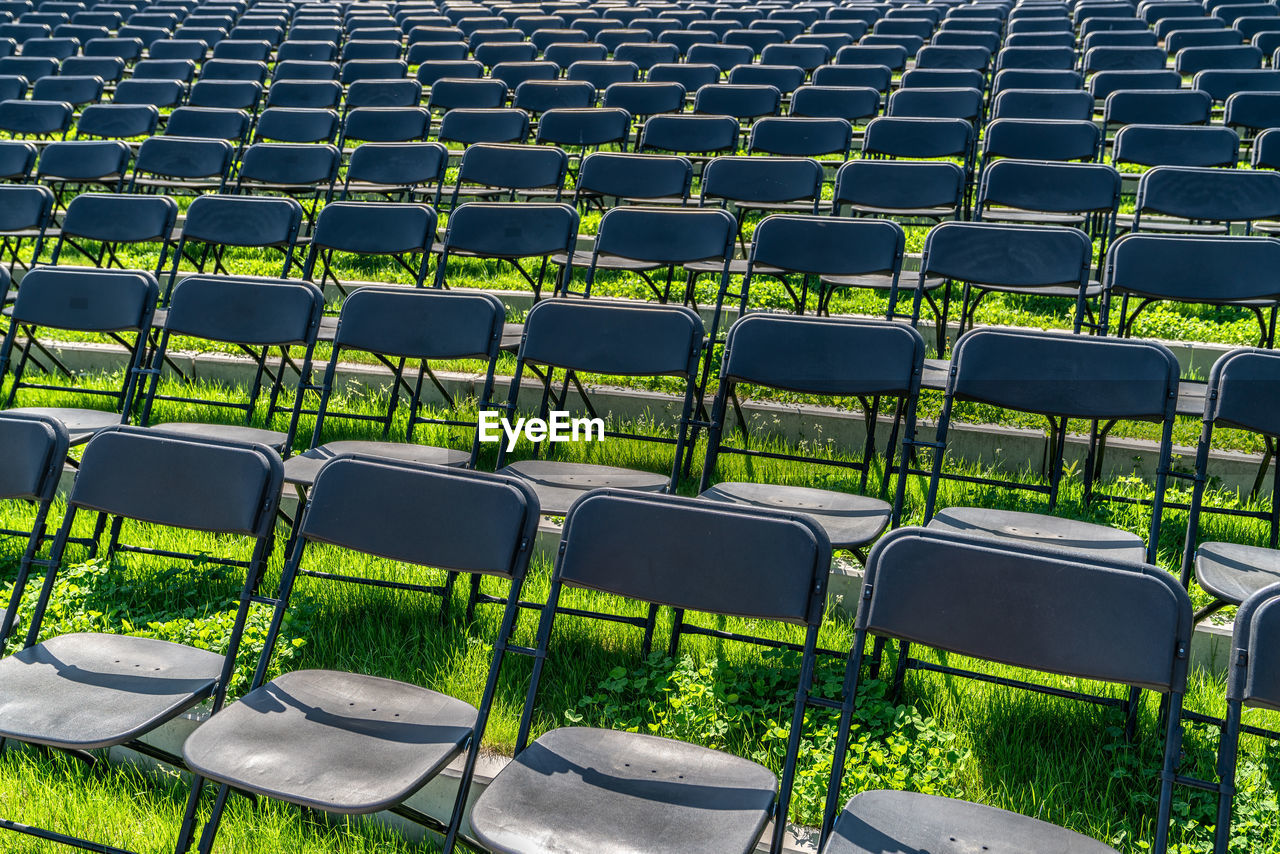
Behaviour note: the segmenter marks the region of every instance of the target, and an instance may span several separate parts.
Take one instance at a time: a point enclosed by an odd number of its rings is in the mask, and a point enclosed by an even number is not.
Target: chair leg
[[[175,848],[175,854],[187,854],[193,842],[196,822],[196,815],[204,784],[204,778],[196,775],[192,780],[187,804]]]
[[[219,788],[211,814],[204,828],[199,841],[198,854],[210,854],[225,808],[228,795],[230,790],[228,786],[224,784]]]

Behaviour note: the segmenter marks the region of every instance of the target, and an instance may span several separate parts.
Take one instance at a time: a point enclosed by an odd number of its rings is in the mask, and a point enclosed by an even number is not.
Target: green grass
[[[1143,738],[1134,746],[1124,741],[1118,712],[931,674],[911,674],[903,698],[885,699],[882,683],[871,683],[859,713],[858,740],[842,794],[877,787],[910,788],[977,800],[1071,827],[1128,851],[1140,851],[1152,837],[1158,764],[1156,698],[1148,696],[1141,715]],[[678,660],[641,661],[638,629],[569,617],[558,621],[534,732],[573,722],[628,727],[696,740],[777,765],[775,723],[787,721],[786,682],[796,674],[795,657],[708,638],[686,637]],[[461,585],[442,618],[435,596],[302,579],[272,670],[330,667],[404,679],[477,703],[497,628],[499,609],[482,606],[472,624],[465,623]],[[99,561],[63,573],[45,635],[74,631],[126,631],[222,649],[240,583],[234,571],[128,554],[108,565]],[[9,751],[0,756],[0,815],[151,852],[170,850],[186,792],[177,779],[148,777],[115,765],[93,772],[63,758]],[[405,852],[420,850],[382,829],[350,822],[333,826],[276,803],[257,807],[233,798],[216,851]],[[1241,850],[1280,851],[1275,818],[1280,780],[1276,744],[1245,737],[1237,804]],[[831,715],[809,714],[793,820],[813,824],[830,762]],[[716,479],[755,478],[857,491],[857,474],[826,475],[798,464],[723,457]],[[511,751],[530,663],[512,655],[502,675],[485,749]],[[414,581],[439,581],[442,573],[315,546],[307,561],[330,571]],[[669,449],[611,439],[599,446],[561,445],[556,452],[582,461],[604,451],[612,463],[664,472],[669,466]],[[1124,504],[1083,504],[1079,482],[1072,480],[1063,491],[1058,513],[1146,533],[1142,508]],[[1209,851],[1212,797],[1179,788],[1174,838],[1189,851]],[[245,552],[248,544],[130,524],[125,541],[171,549]],[[942,504],[1039,509],[1041,499],[949,482],[942,491]],[[1211,776],[1216,733],[1188,726],[1184,768]],[[1196,672],[1188,694],[1187,708],[1221,714],[1222,681]],[[1263,525],[1217,516],[1207,523],[1207,535],[1244,542],[1265,543]],[[263,639],[268,609],[255,609],[232,693],[241,692]],[[235,417],[218,408],[165,403],[157,405],[156,420],[225,420]],[[1169,512],[1159,546],[1161,563],[1172,570],[1181,550],[1185,513]],[[570,590],[566,604],[639,615],[643,606]],[[703,623],[795,642],[796,628],[705,618]],[[833,612],[823,625],[820,644],[845,650],[853,639],[849,622]],[[541,602],[547,595],[550,565],[539,558],[526,585],[524,598]],[[379,431],[368,424],[332,421],[327,438],[370,437]],[[920,521],[924,483],[916,478],[907,492],[907,523]],[[385,402],[373,390],[341,400],[355,411],[378,411]],[[835,695],[842,663],[830,661],[819,671],[819,691]],[[466,443],[463,431],[429,427],[419,441]],[[20,544],[8,540],[0,553],[0,572],[11,581]],[[10,834],[5,851],[54,851],[55,847]],[[0,507],[0,525],[14,525],[30,517],[29,508]],[[516,630],[516,643],[531,644],[536,620],[526,613]],[[1107,486],[1136,497],[1150,489],[1132,477]],[[274,590],[282,558],[278,547],[265,586]],[[49,403],[53,395],[30,391],[20,399],[23,404]],[[681,491],[695,493],[701,452]],[[662,614],[655,647],[663,647],[671,616]],[[1250,712],[1250,722],[1277,725],[1280,716]],[[1009,667],[979,664],[977,669],[1003,676],[1016,675]],[[1214,504],[1231,505],[1237,497],[1223,490],[1210,495]],[[1048,677],[1048,685],[1080,688],[1079,680]],[[305,447],[311,420],[304,417],[297,444]],[[480,468],[493,468],[494,451],[486,447]],[[504,583],[488,578],[484,589],[502,594]],[[73,546],[69,563],[81,564],[85,554]],[[228,389],[205,389],[214,398],[231,394]],[[867,491],[880,487],[877,470]]]

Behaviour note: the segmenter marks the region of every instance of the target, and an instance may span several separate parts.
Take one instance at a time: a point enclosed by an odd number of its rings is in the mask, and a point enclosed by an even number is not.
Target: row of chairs
[[[853,712],[869,635],[1035,671],[1151,690],[1163,695],[1162,760],[1152,851],[1165,852],[1175,783],[1195,785],[1220,795],[1217,851],[1226,852],[1240,718],[1245,706],[1277,708],[1273,661],[1280,587],[1270,586],[1249,599],[1236,626],[1218,780],[1195,780],[1177,774],[1191,632],[1191,600],[1168,574],[1138,562],[910,527],[885,536],[870,556],[841,698],[815,696],[812,685],[832,548],[823,531],[806,514],[604,489],[587,492],[569,511],[534,649],[510,643],[541,505],[526,483],[513,478],[351,455],[338,456],[321,469],[275,596],[261,589],[283,469],[277,456],[262,446],[197,439],[126,427],[106,429],[89,442],[47,561],[35,558],[69,438],[54,419],[0,413],[5,445],[24,452],[5,459],[4,496],[36,501],[38,517],[4,621],[10,641],[33,566],[45,571],[22,649],[0,661],[8,701],[0,730],[9,739],[67,752],[144,744],[138,739],[210,698],[214,715],[186,740],[180,757],[147,746],[147,754],[195,772],[175,851],[186,851],[195,841],[200,794],[209,781],[219,787],[213,811],[199,835],[199,851],[210,852],[230,793],[247,792],[310,808],[357,815],[388,809],[443,832],[447,851],[458,842],[490,851],[533,852],[549,837],[565,851],[587,852],[605,845],[633,850],[753,851],[773,820],[768,849],[781,850],[802,730],[810,706],[841,712],[820,842],[824,854],[929,846],[940,834],[960,845],[1016,845],[1104,852],[1110,847],[1046,823],[972,803],[904,792],[870,791],[839,805]],[[803,627],[805,637],[781,778],[759,764],[685,742],[606,729],[564,726],[532,738],[544,665],[560,660],[551,642],[555,625],[572,615],[561,603],[565,585],[644,603]],[[361,674],[299,669],[267,680],[267,668],[300,576],[373,582],[316,570],[318,546],[508,582],[504,613],[478,707],[416,685]],[[226,654],[131,635],[71,634],[40,639],[50,593],[66,560],[72,524],[82,514],[126,520],[247,539],[255,546],[248,561],[203,555],[202,566],[223,561],[244,569],[246,578]],[[508,652],[534,656],[514,758],[466,810],[475,763]],[[250,607],[271,608],[270,630],[247,695],[228,705],[226,694]],[[460,783],[447,820],[420,813],[404,802],[459,757],[465,758]],[[5,829],[96,851],[102,844],[6,820]],[[1063,645],[1062,637],[1089,637],[1089,644]]]

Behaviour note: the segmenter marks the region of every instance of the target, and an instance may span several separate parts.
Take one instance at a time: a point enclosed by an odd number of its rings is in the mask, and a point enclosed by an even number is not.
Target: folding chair
[[[547,418],[551,410],[568,410],[570,384],[578,391],[582,405],[591,417],[599,417],[580,379],[579,373],[678,378],[684,386],[681,410],[674,426],[674,438],[666,432],[625,432],[621,423],[604,430],[604,437],[656,443],[673,447],[671,469],[664,473],[548,458],[542,451],[543,441],[534,445],[532,458],[509,463],[508,443],[499,445],[497,471],[520,478],[531,483],[544,515],[564,515],[579,496],[599,487],[652,492],[674,492],[680,475],[697,389],[697,368],[703,344],[703,326],[699,316],[688,307],[558,299],[536,303],[528,312],[506,408],[509,417],[517,412],[526,367],[541,374],[540,418]],[[555,392],[556,369],[565,371],[559,392]]]
[[[322,468],[300,527],[299,541],[286,566],[264,652],[247,695],[204,725],[184,746],[184,757],[197,774],[196,792],[205,778],[221,784],[213,811],[200,839],[200,852],[212,849],[230,787],[316,809],[358,816],[386,809],[443,833],[445,851],[452,851],[461,823],[471,780],[506,652],[521,648],[508,645],[539,519],[538,501],[527,486],[512,478],[343,455]],[[502,624],[479,707],[421,687],[367,675],[315,670],[294,671],[266,682],[266,670],[298,576],[437,593],[448,601],[451,586],[430,586],[372,575],[341,575],[303,567],[311,543],[322,543],[366,556],[448,569],[450,583],[458,573],[495,575],[509,582]],[[462,781],[448,821],[444,823],[405,805],[404,801],[441,773],[459,755],[464,756]],[[399,510],[353,519],[348,502],[353,496],[400,497]],[[478,532],[463,543],[456,534],[469,529]],[[429,513],[434,524],[421,526],[422,513]],[[267,766],[262,762],[263,750],[275,758]],[[353,717],[351,706],[361,703],[361,714]],[[299,763],[314,770],[299,776]]]
[[[568,272],[572,267],[580,217],[574,207],[564,204],[521,202],[470,202],[455,207],[449,218],[437,265],[434,286],[441,289],[448,286],[448,261],[453,257],[491,259],[510,264],[530,286],[535,304],[540,299],[549,265],[562,267],[561,275],[552,275],[551,285],[553,294],[567,285]],[[511,324],[504,331],[503,348],[513,350],[519,344],[519,325]],[[536,275],[521,259],[541,259]]]
[[[64,74],[56,77],[47,77],[36,81],[31,90],[31,99],[41,101],[52,101],[69,103],[74,107],[80,107],[100,101],[103,94],[104,82],[98,76],[75,76]]]
[[[636,152],[664,152],[687,156],[693,161],[704,161],[719,154],[736,152],[739,142],[741,127],[737,120],[729,116],[695,115],[655,115],[646,120],[640,130],[636,146]]]
[[[383,257],[410,276],[413,286],[422,287],[425,281],[436,231],[436,212],[428,205],[401,203],[381,203],[340,201],[327,204],[316,217],[302,276],[322,288],[332,281],[344,298],[350,293],[349,283],[344,283],[333,269],[335,252]],[[317,262],[321,276],[316,279]]]
[[[980,183],[982,172],[998,158],[1067,162],[1078,161],[1091,162],[1097,159],[1103,140],[1102,132],[1092,120],[1077,121],[997,118],[988,124],[984,131],[978,178]]]
[[[1115,90],[1107,95],[1104,105],[1102,129],[1105,135],[1124,125],[1203,125],[1208,124],[1212,107],[1212,99],[1208,93],[1197,90]]]
[[[285,258],[278,278],[287,278],[294,261],[294,255],[303,216],[301,205],[291,197],[268,197],[205,195],[192,200],[178,235],[173,254],[173,264],[162,303],[166,305],[183,260],[189,261],[201,275],[212,261],[211,274],[236,275],[228,266],[227,250],[236,248],[277,249]],[[255,256],[252,264],[259,269],[263,259]]]
[[[350,148],[352,143],[372,142],[396,142],[425,141],[431,118],[428,109],[420,107],[394,108],[373,107],[361,107],[348,112],[343,122],[339,148]]]
[[[1273,220],[1280,216],[1280,174],[1261,170],[1196,168],[1175,166],[1159,166],[1141,175],[1135,200],[1132,231],[1151,231],[1205,234],[1225,234],[1231,232],[1233,224],[1242,224],[1245,235],[1252,234],[1254,222]]]
[[[1201,434],[1197,449],[1187,532],[1182,556],[1181,575],[1184,588],[1190,589],[1192,578],[1213,600],[1194,614],[1197,623],[1226,606],[1239,606],[1263,589],[1280,581],[1280,561],[1277,550],[1280,521],[1274,505],[1269,509],[1218,507],[1205,504],[1205,490],[1209,482],[1209,467],[1215,428],[1236,429],[1262,435],[1267,450],[1250,494],[1252,500],[1260,494],[1274,451],[1277,424],[1270,393],[1280,376],[1280,359],[1271,351],[1244,348],[1232,350],[1218,360],[1212,368],[1205,397]],[[1269,531],[1267,547],[1219,540],[1202,526],[1202,516],[1210,514],[1265,521]]]
[[[1168,711],[1161,723],[1162,761],[1152,851],[1165,852],[1181,742],[1180,711],[1186,686],[1191,629],[1191,603],[1165,570],[1097,556],[996,541],[931,530],[905,529],[887,534],[872,550],[855,625],[855,639],[848,663],[822,830],[822,854],[858,854],[887,850],[960,851],[966,849],[1080,852],[1084,854],[1115,854],[1109,846],[1044,822],[974,803],[909,792],[865,791],[839,807],[853,712],[869,635],[902,641],[897,685],[907,667],[981,679],[985,676],[908,656],[908,642],[940,651],[1040,672],[1153,690],[1165,695]],[[1115,706],[1124,700],[1053,690],[1055,695]],[[977,586],[984,591],[972,608],[948,607]],[[1001,678],[1003,686],[1039,690],[1035,684]],[[1063,636],[1088,637],[1089,643],[1065,645],[1054,640]],[[954,619],[936,620],[937,609],[945,609]]]
[[[905,490],[905,476],[894,464],[899,427],[907,444],[915,440],[915,407],[926,347],[919,333],[905,324],[883,321],[754,314],[741,317],[728,332],[699,490],[701,499],[757,508],[787,509],[808,514],[823,529],[833,548],[851,551],[865,562],[865,549],[888,527],[899,522]],[[866,436],[861,459],[848,459],[821,451],[805,455],[752,448],[751,425],[741,409],[737,388],[740,383],[830,398],[857,399],[862,406]],[[876,452],[875,427],[882,397],[895,398],[896,416],[887,442],[878,499],[865,495]],[[802,463],[809,471],[818,466],[832,467],[834,483],[821,489],[796,484],[795,468],[775,465],[772,461]],[[724,453],[746,456],[750,482],[715,481],[717,461]],[[783,231],[766,239],[803,236],[805,226],[829,229],[832,219],[777,217],[765,222],[781,225]],[[848,354],[874,354],[874,358],[851,367]],[[670,650],[673,655],[681,631],[699,631],[677,623]],[[885,502],[891,475],[897,475],[893,504]],[[728,441],[735,425],[742,435],[741,447]],[[737,421],[732,427],[727,421],[730,402]],[[834,230],[849,232],[852,222]],[[754,472],[757,465],[768,472]]]
[[[303,109],[269,106],[259,115],[255,124],[252,142],[317,143],[332,144],[339,130],[341,119],[337,111],[332,109]]]
[[[2,737],[95,762],[87,751],[121,746],[181,769],[181,758],[139,739],[207,700],[217,712],[225,698],[249,612],[270,556],[282,466],[276,455],[264,447],[191,440],[125,426],[103,431],[88,443],[30,620],[24,648],[0,661],[0,683],[6,685]],[[230,566],[245,571],[245,579],[225,653],[130,634],[70,633],[37,643],[55,584],[66,561],[65,553],[74,521],[81,512],[115,517],[112,540],[116,551],[139,551],[169,558],[182,557],[171,552],[123,546],[116,538],[123,519],[252,542],[249,559],[200,555],[195,567]],[[123,850],[63,833],[5,820],[0,825],[10,831],[91,851]],[[179,848],[185,851],[195,807],[195,799],[179,833]],[[24,584],[14,587],[11,610],[22,600]],[[103,532],[100,521],[94,539]]]
[[[905,228],[925,229],[945,220],[960,218],[965,204],[966,182],[965,169],[951,161],[921,162],[863,159],[846,162],[837,173],[832,202],[832,216],[892,218]],[[897,312],[897,289],[895,277],[877,273],[857,275],[853,278],[833,278],[825,283],[824,288],[854,287],[888,290],[890,298],[887,317],[891,319],[908,316]],[[949,289],[943,292],[944,301],[941,307],[936,305],[932,293],[946,282],[942,279],[930,277],[924,280],[925,298],[940,319],[947,314],[950,295]],[[940,324],[938,341],[940,353],[945,342]],[[873,138],[873,146],[882,144],[878,133]],[[970,129],[964,136],[966,146]]]
[[[305,392],[311,388],[311,364],[324,298],[319,288],[307,281],[259,278],[254,279],[196,274],[182,279],[173,287],[163,328],[153,349],[150,367],[141,372],[147,379],[138,422],[158,432],[196,438],[265,445],[286,457],[290,455]],[[170,394],[161,394],[159,385],[173,335],[230,344],[251,358],[256,366],[255,376],[242,400],[190,396],[197,390],[187,386]],[[172,417],[183,415],[182,403],[244,412],[243,424],[181,421]],[[295,368],[299,376],[290,405],[279,401],[284,388],[283,372],[288,365]],[[264,378],[271,380],[268,401],[258,426],[254,425]],[[277,412],[289,413],[285,431],[272,429]],[[267,364],[273,347],[280,353],[280,361],[274,370]],[[288,351],[293,347],[303,348],[303,358],[296,364]],[[158,412],[156,402],[164,402]]]
[[[227,140],[201,139],[161,136],[152,136],[143,141],[135,157],[129,190],[133,193],[146,191],[172,193],[182,191],[198,194],[206,192],[220,192],[225,188],[232,166],[237,147]]]
[[[454,467],[474,468],[479,454],[479,414],[492,408],[493,380],[503,326],[504,308],[495,296],[480,293],[369,287],[354,292],[343,304],[329,362],[320,387],[320,399],[310,449],[286,460],[285,482],[295,486],[303,499],[322,466],[335,456],[354,453],[384,459]],[[334,408],[333,393],[338,388],[337,371],[342,350],[371,354],[392,373],[386,412],[380,415],[346,412]],[[476,401],[476,417],[463,420],[462,400],[443,385],[430,363],[446,359],[483,359],[486,363],[484,385]],[[326,419],[352,420],[371,425],[366,435],[377,436],[377,440],[352,439],[324,442]],[[470,441],[461,445],[451,429],[443,444],[423,444],[413,441],[418,426],[431,424],[474,431]],[[388,441],[402,389],[407,399],[407,426],[403,441]],[[424,411],[425,381],[429,381],[448,406],[449,412],[438,417]],[[411,383],[405,373],[418,363],[416,380]],[[380,435],[371,431],[381,425]]]
[[[480,198],[492,200],[505,197],[514,202],[518,194],[527,196],[548,195],[560,200],[568,168],[568,156],[564,150],[551,146],[508,145],[479,142],[468,147],[462,154],[450,200],[450,207],[456,207],[462,198]],[[527,129],[527,115],[524,120]]]
[[[121,81],[116,87],[112,95],[111,104],[149,105],[159,109],[175,108],[183,103],[187,95],[187,87],[183,82],[176,80],[155,80],[127,78]]]
[[[1110,249],[1103,295],[1103,311],[1109,318],[1114,300],[1121,299],[1116,332],[1123,337],[1132,334],[1137,317],[1151,304],[1163,301],[1236,307],[1250,312],[1259,323],[1259,346],[1270,347],[1274,341],[1277,303],[1280,293],[1267,272],[1280,262],[1280,242],[1271,238],[1128,234],[1116,241]],[[1130,313],[1129,304],[1131,299],[1138,304]]]
[[[1122,186],[1120,174],[1110,165],[1090,163],[1061,163],[1011,160],[997,160],[984,169],[976,198],[974,221],[1005,222],[1032,225],[1046,224],[1071,226],[1081,229],[1098,245],[1095,278],[1101,278],[1107,250],[1116,235],[1116,221]]]
[[[1161,344],[1062,333],[985,328],[975,329],[960,337],[953,350],[942,411],[939,417],[924,516],[927,527],[994,540],[1022,548],[1048,545],[1088,555],[1155,565],[1170,462],[1179,368],[1175,356]],[[1041,513],[973,507],[938,508],[938,491],[943,478],[1015,491],[1025,491],[1047,496],[1047,513],[1055,512],[1064,471],[1066,435],[1072,420],[1105,423],[1101,436],[1118,420],[1150,421],[1162,425],[1147,543],[1135,534],[1106,526]],[[965,475],[943,471],[955,403],[972,402],[1045,417],[1050,426],[1046,450],[1047,484],[983,475]],[[1084,468],[1086,502],[1095,497],[1118,500],[1095,491],[1095,462],[1103,452],[1098,430],[1095,426]]]
[[[310,197],[310,206],[304,205],[308,223],[313,224],[321,201],[328,202],[331,198],[341,163],[341,150],[334,145],[318,144],[254,143],[244,150],[236,177],[235,194],[265,192],[274,195],[286,194],[302,201]]]
[[[73,445],[81,444],[106,427],[128,422],[158,295],[158,286],[152,274],[136,271],[115,271],[42,267],[27,272],[12,308],[9,329],[0,348],[0,380],[12,362],[12,374],[4,406],[7,412],[51,416],[65,427]],[[119,386],[98,389],[74,382],[76,375],[39,341],[38,332],[44,328],[91,334],[112,341],[125,350]],[[19,390],[25,388],[46,392],[66,392],[73,403],[87,395],[111,401],[112,411],[68,406],[15,407]],[[30,381],[23,378],[30,364],[42,369],[45,375]],[[57,384],[55,372],[61,373],[69,384]]]
[[[724,506],[691,499],[606,490],[581,499],[568,515],[549,597],[538,629],[538,653],[512,762],[500,772],[470,810],[470,823],[479,842],[489,851],[534,853],[544,839],[554,838],[566,854],[607,849],[625,851],[754,852],[769,820],[774,820],[769,851],[781,850],[821,619],[831,548],[821,530],[806,516]],[[802,664],[781,781],[761,765],[700,746],[649,735],[583,727],[557,728],[528,743],[543,667],[556,617],[569,611],[559,602],[564,584],[649,603],[652,611],[660,604],[696,611],[804,626]]]
[[[247,111],[236,109],[222,109],[199,107],[180,107],[169,114],[164,131],[165,135],[199,139],[223,139],[240,146],[248,140],[252,119]]]
[[[0,500],[24,502],[35,506],[31,526],[25,530],[0,528],[0,535],[26,540],[18,562],[15,589],[25,590],[32,566],[43,566],[46,562],[36,558],[42,544],[49,538],[47,524],[49,512],[56,497],[70,443],[66,428],[55,418],[45,415],[14,413],[0,413],[0,441],[8,451],[0,468]],[[0,623],[0,644],[6,644],[15,633],[21,598],[12,597]]]
[[[69,247],[95,267],[105,268],[114,266],[123,269],[128,266],[119,257],[116,250],[123,245],[159,243],[159,252],[154,272],[157,276],[166,267],[178,211],[175,201],[168,196],[144,196],[107,193],[83,193],[70,200],[51,252],[50,264],[57,265],[65,247]],[[90,243],[97,243],[96,249]]]
[[[191,87],[190,92],[186,99],[186,106],[245,110],[251,112],[256,112],[261,101],[265,85],[255,80],[220,80],[198,79]]]
[[[975,133],[971,122],[956,118],[925,118],[880,116],[868,122],[864,134],[862,150],[864,158],[902,158],[925,159],[956,158],[961,159],[966,175],[972,170]]]
[[[913,321],[918,320],[918,311],[928,292],[927,282],[932,276],[945,280],[947,291],[953,283],[962,285],[958,336],[976,325],[976,312],[983,298],[994,292],[1061,298],[1075,301],[1074,331],[1078,333],[1087,320],[1095,319],[1088,302],[1101,294],[1101,285],[1091,284],[1092,242],[1080,229],[1058,226],[1027,226],[990,223],[952,222],[939,225],[930,232],[926,240],[919,281],[914,296]],[[947,325],[944,313],[938,320],[940,327]]]

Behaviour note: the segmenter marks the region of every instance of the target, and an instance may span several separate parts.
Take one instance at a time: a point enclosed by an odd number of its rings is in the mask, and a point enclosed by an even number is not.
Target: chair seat
[[[1237,605],[1262,588],[1280,581],[1280,551],[1262,547],[1230,543],[1210,543],[1202,543],[1195,554],[1196,579],[1203,589],[1229,604]]]
[[[863,288],[883,290],[889,290],[892,285],[891,275],[883,274],[869,274],[867,275],[841,276],[821,276],[820,280],[823,285],[831,289],[845,287]],[[918,281],[918,275],[911,272],[906,272],[899,276],[899,289],[903,292],[909,292],[915,289]],[[926,277],[924,284],[925,290],[934,290],[944,285],[947,280],[939,277]]]
[[[500,349],[514,352],[518,350],[524,333],[524,323],[504,323],[500,341]]]
[[[722,262],[714,260],[689,262],[683,265],[686,270],[698,273],[719,273],[724,268]],[[782,275],[785,271],[781,268],[759,263],[753,269],[753,275]],[[728,272],[732,275],[744,275],[747,270],[748,261],[744,259],[731,259]]]
[[[1084,222],[1086,216],[1075,213],[1067,213],[1047,211],[1037,211],[1000,207],[983,210],[982,221],[991,222],[1023,224],[1051,224],[1077,227]]]
[[[5,410],[10,413],[40,415],[53,418],[65,426],[69,434],[72,446],[85,442],[98,432],[109,427],[119,425],[123,422],[120,413],[100,410],[71,408],[45,407],[23,407]]]
[[[983,536],[1094,554],[1111,558],[1141,562],[1145,560],[1145,547],[1141,538],[1132,533],[1097,524],[1027,512],[967,507],[953,507],[938,512],[928,524],[927,528],[949,530],[957,533]]]
[[[470,454],[459,450],[434,446],[394,442],[349,440],[332,442],[290,457],[284,464],[284,479],[286,483],[311,486],[324,463],[340,454],[358,454],[394,460],[455,467],[466,467],[470,461]]]
[[[899,791],[867,791],[853,797],[838,817],[824,854],[879,854],[883,852],[929,852],[933,854],[1027,854],[1116,854],[1113,849],[1096,840],[1066,829],[1022,815],[983,805],[931,795]]]
[[[424,785],[461,752],[475,725],[477,713],[471,705],[431,690],[383,678],[323,670],[288,672],[223,709],[188,738],[183,749],[189,767],[210,779],[259,794],[326,811],[349,814],[371,813],[400,803]]]
[[[1041,297],[1053,297],[1074,299],[1079,296],[1079,287],[1075,285],[1017,286],[1011,286],[981,284],[973,286],[975,290],[981,291],[1020,294]],[[1101,295],[1102,291],[1101,283],[1094,280],[1088,280],[1085,289],[1086,297],[1095,298]]]
[[[317,331],[317,342],[332,343],[335,339],[339,320],[338,316],[332,315],[321,315],[320,322]]]
[[[260,443],[277,450],[282,450],[287,439],[285,432],[232,424],[218,424],[187,422],[172,422],[151,425],[151,429],[190,437],[247,443]]]
[[[598,269],[629,271],[650,271],[660,269],[668,265],[658,262],[653,262],[621,257],[605,253],[601,253],[597,258],[596,265]],[[588,265],[592,255],[589,251],[574,252],[574,266],[585,269]],[[565,266],[568,261],[567,253],[557,252],[550,256],[551,264],[558,266]]]
[[[1188,380],[1180,380],[1178,390],[1178,398],[1176,409],[1177,415],[1196,416],[1202,416],[1204,412],[1207,390],[1207,383]]]
[[[529,482],[537,494],[543,515],[564,515],[578,497],[591,490],[602,488],[629,489],[650,492],[661,492],[670,484],[670,478],[666,475],[625,468],[570,462],[537,459],[516,462],[504,467],[499,473],[518,477]]]
[[[79,633],[62,635],[0,660],[0,736],[64,749],[97,749],[125,743],[180,715],[212,694],[222,671],[223,657],[216,653],[166,641],[122,635]]]
[[[525,854],[742,854],[754,849],[775,800],[776,778],[768,769],[749,761],[703,747],[644,734],[576,727],[553,730],[539,738],[503,769],[477,801],[471,814],[471,825],[479,841],[492,851]]]
[[[946,388],[949,376],[951,363],[949,359],[932,359],[926,358],[924,362],[921,383],[921,389],[937,390],[942,391]]]
[[[827,534],[833,547],[849,549],[866,545],[878,537],[890,522],[891,508],[889,504],[878,499],[842,492],[795,486],[748,483],[725,482],[713,486],[701,494],[701,498],[729,503],[758,507],[787,509],[805,513],[815,519]]]

